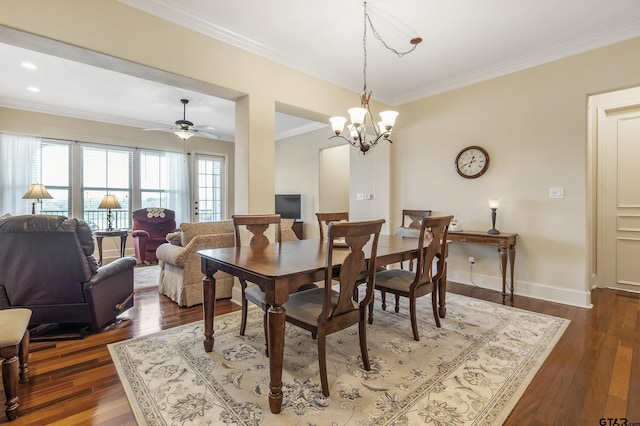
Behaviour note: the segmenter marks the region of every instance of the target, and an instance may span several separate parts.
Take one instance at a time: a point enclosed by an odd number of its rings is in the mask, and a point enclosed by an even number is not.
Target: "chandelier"
[[[369,106],[372,91],[367,92],[367,24],[371,27],[372,33],[384,46],[388,50],[394,52],[397,56],[401,57],[413,51],[422,40],[419,36],[409,40],[412,46],[408,51],[400,52],[388,46],[377,32],[367,11],[367,2],[363,1],[364,17],[363,49],[364,55],[363,78],[364,83],[363,92],[360,97],[361,106],[348,109],[351,122],[347,125],[348,137],[342,135],[347,119],[340,116],[331,117],[330,121],[335,135],[330,137],[330,139],[338,137],[345,140],[365,154],[381,140],[386,140],[392,143],[389,137],[394,126],[398,111],[383,111],[379,113],[381,119],[376,125]],[[368,130],[371,134],[370,139],[366,139]]]

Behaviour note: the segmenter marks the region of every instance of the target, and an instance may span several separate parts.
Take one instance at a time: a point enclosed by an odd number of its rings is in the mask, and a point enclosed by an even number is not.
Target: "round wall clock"
[[[489,165],[489,155],[484,148],[477,146],[469,146],[462,149],[457,156],[455,162],[456,171],[463,177],[471,179],[480,177],[481,175],[485,173]]]

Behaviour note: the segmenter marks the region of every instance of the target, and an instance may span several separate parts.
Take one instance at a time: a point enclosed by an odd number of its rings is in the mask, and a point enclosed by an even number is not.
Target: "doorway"
[[[225,215],[226,204],[225,199],[225,158],[221,156],[217,156],[201,154],[196,154],[193,170],[194,174],[193,184],[194,188],[194,204],[192,221],[197,222],[203,222],[220,221]]]
[[[318,207],[320,212],[349,212],[350,170],[349,145],[341,145],[320,150],[319,159],[319,205]]]
[[[636,165],[640,164],[640,87],[593,96],[589,97],[589,139],[591,159],[589,168],[591,201],[593,216],[591,229],[595,229],[595,234],[591,239],[591,266],[592,287],[606,287],[635,292],[640,292],[640,214],[640,168]]]

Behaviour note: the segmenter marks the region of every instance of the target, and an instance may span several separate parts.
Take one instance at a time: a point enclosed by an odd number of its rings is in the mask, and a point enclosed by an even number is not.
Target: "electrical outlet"
[[[469,263],[472,265],[476,264],[475,263],[475,258],[473,256],[469,256],[468,259]]]

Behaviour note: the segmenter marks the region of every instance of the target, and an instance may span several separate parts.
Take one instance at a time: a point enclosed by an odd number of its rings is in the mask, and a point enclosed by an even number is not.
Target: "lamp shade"
[[[496,210],[499,206],[499,200],[496,198],[491,198],[487,201],[489,202],[489,207],[493,209],[494,208],[496,208]]]
[[[183,140],[186,140],[193,136],[193,133],[187,130],[181,130],[174,132],[177,136]]]
[[[121,206],[115,195],[110,195],[108,194],[103,197],[98,207],[100,209],[117,209],[121,208]]]
[[[26,192],[22,197],[22,199],[51,199],[53,198],[48,192],[46,188],[43,184],[31,184]]]

